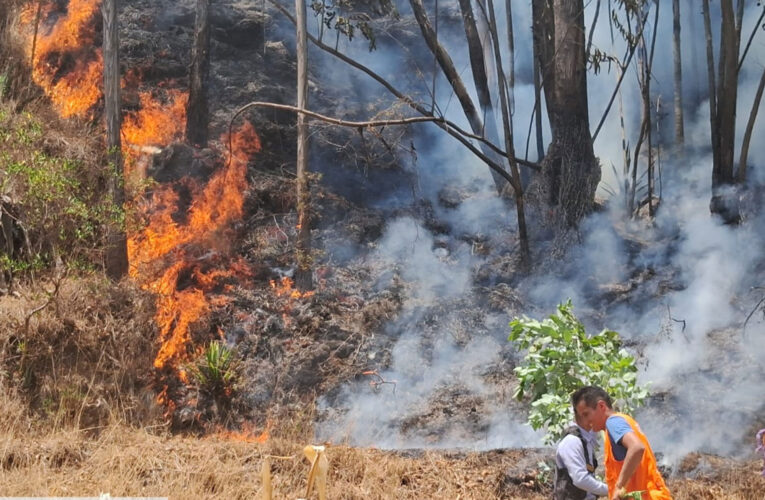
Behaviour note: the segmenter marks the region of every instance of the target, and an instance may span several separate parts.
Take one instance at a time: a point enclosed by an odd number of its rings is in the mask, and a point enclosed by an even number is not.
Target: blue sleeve
[[[621,445],[620,441],[625,434],[634,431],[623,417],[619,416],[610,416],[606,422],[606,428],[610,437],[614,443]]]

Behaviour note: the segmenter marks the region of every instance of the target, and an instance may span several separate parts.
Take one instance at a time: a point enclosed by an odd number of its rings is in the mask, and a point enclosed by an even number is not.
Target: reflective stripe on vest
[[[626,492],[637,491],[646,491],[642,497],[652,500],[672,500],[672,497],[658,469],[654,455],[647,439],[634,419],[622,413],[615,413],[611,416],[619,416],[625,419],[638,438],[643,442],[645,449],[642,459],[626,487]],[[616,460],[613,454],[610,438],[606,435],[604,440],[606,480],[610,494],[615,490],[616,484],[624,462]]]

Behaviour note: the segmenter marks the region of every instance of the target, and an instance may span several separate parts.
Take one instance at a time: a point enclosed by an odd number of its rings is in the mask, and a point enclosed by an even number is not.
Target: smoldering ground
[[[561,259],[545,256],[546,242],[537,240],[536,267],[531,276],[507,280],[517,299],[498,311],[487,304],[487,290],[477,278],[492,257],[475,251],[475,241],[483,238],[495,252],[513,252],[514,217],[507,206],[490,196],[491,182],[485,167],[449,140],[431,132],[414,133],[419,197],[427,201],[441,224],[434,227],[409,216],[390,220],[377,247],[356,257],[368,261],[384,261],[407,295],[401,313],[379,332],[381,350],[390,345],[390,357],[370,352],[369,366],[384,380],[397,384],[370,387],[364,376],[319,401],[325,416],[318,426],[318,438],[392,448],[425,447],[487,448],[540,445],[541,439],[525,423],[525,410],[509,398],[507,381],[492,377],[493,372],[509,379],[518,356],[506,340],[509,320],[513,315],[546,316],[568,297],[592,334],[606,327],[619,331],[640,362],[640,383],[649,383],[654,395],[637,416],[656,449],[672,460],[692,450],[733,455],[747,452],[748,431],[763,419],[765,395],[761,350],[765,329],[761,314],[754,314],[743,331],[743,322],[760,298],[765,272],[762,239],[765,222],[752,199],[759,188],[765,147],[756,143],[749,156],[756,181],[747,196],[752,209],[739,227],[729,227],[708,213],[711,184],[708,107],[702,81],[692,76],[706,73],[690,35],[683,39],[686,104],[686,154],[682,159],[670,157],[671,113],[661,116],[654,131],[665,152],[661,162],[661,203],[655,222],[625,220],[619,192],[598,191],[608,199],[607,208],[584,221]],[[621,185],[622,134],[616,108],[612,110],[594,147],[603,167],[603,188]],[[741,76],[737,133],[739,145],[765,55],[762,41],[753,43]],[[600,119],[615,85],[615,75],[604,70],[596,76],[588,75],[591,125]],[[622,88],[627,140],[635,144],[640,118],[639,91],[633,74],[626,77]],[[516,150],[525,150],[525,126],[534,103],[531,88],[522,85],[516,89]],[[652,99],[670,104],[673,95],[671,58],[657,56]],[[671,8],[661,5],[656,45],[671,46]],[[473,186],[473,191],[456,205],[445,205],[438,195],[446,188]],[[461,69],[470,67],[456,31],[443,37]],[[593,42],[604,49],[612,49],[608,23],[601,16]],[[694,17],[686,32],[701,36],[701,18],[692,2],[683,2],[681,8]],[[517,54],[530,53],[530,32],[515,27]],[[530,23],[529,5],[513,3],[514,15],[519,24]],[[367,56],[383,67],[396,67],[392,54]],[[757,16],[745,16],[743,32],[747,34]],[[439,81],[437,95],[449,99],[445,82]],[[594,5],[587,6],[587,26],[591,26]],[[455,105],[447,116],[461,119]],[[617,38],[614,52],[624,53]],[[764,125],[758,121],[754,138]]]

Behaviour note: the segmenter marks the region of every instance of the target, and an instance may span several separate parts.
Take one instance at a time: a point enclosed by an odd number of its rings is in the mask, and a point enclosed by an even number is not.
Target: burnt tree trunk
[[[196,5],[194,40],[189,80],[189,96],[187,108],[186,139],[190,144],[201,147],[206,147],[208,140],[208,125],[209,121],[208,98],[208,87],[210,63],[210,39],[209,6],[210,0],[197,0]]]
[[[552,134],[552,140],[542,165],[544,176],[543,191],[549,204],[555,208],[556,219],[569,225],[575,225],[593,206],[595,191],[601,176],[599,163],[594,155],[589,125],[586,71],[585,37],[583,0],[553,0],[552,5],[552,20],[548,14],[550,5],[548,0],[547,6],[543,6],[540,33],[544,38],[541,42],[542,71],[548,115]]]
[[[719,163],[714,170],[713,180],[715,186],[732,183],[734,179],[734,153],[735,123],[738,76],[738,44],[736,40],[736,28],[732,0],[722,0],[721,33],[717,89],[717,120],[720,136],[720,154]]]
[[[675,144],[677,152],[682,152],[684,145],[684,121],[683,110],[682,87],[682,66],[681,45],[680,0],[673,0],[673,48],[674,70],[674,114],[675,136]]]
[[[746,181],[747,175],[747,165],[749,148],[752,135],[760,104],[765,86],[765,69],[764,69],[758,86],[745,131],[742,143],[737,178],[738,182],[742,183]]]
[[[713,126],[718,130],[718,154],[714,157],[712,183],[712,197],[709,210],[719,215],[728,223],[737,223],[740,219],[736,192],[727,188],[736,183],[734,159],[736,112],[738,77],[738,66],[739,30],[736,25],[736,20],[732,0],[721,0],[721,25],[715,119]]]
[[[716,80],[714,68],[714,58],[713,41],[711,27],[709,0],[703,0],[702,7],[704,21],[707,61],[708,83],[711,142],[713,158],[713,171],[719,163],[719,132],[716,115],[717,111],[716,92]]]
[[[310,209],[310,188],[308,180],[308,128],[306,115],[299,111],[297,121],[297,169],[296,188],[298,223],[298,235],[296,249],[296,254],[297,267],[295,275],[295,283],[298,289],[302,291],[313,290],[311,254]],[[308,100],[307,47],[306,14],[305,0],[296,0],[297,34],[297,107],[301,110],[306,109]]]
[[[108,155],[113,171],[109,178],[109,193],[115,206],[122,210],[125,200],[123,181],[123,165],[121,153],[120,126],[120,116],[121,108],[120,97],[119,38],[117,10],[117,0],[104,0],[102,5],[103,29],[104,92],[106,132]],[[118,280],[127,274],[128,267],[127,242],[124,227],[110,231],[105,256],[105,267],[107,275],[112,279]]]

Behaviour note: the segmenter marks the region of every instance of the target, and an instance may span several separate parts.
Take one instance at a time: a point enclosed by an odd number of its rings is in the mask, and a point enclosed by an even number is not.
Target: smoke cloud
[[[728,227],[709,213],[712,174],[705,61],[701,12],[695,1],[680,2],[683,18],[683,60],[686,156],[676,160],[669,154],[673,136],[672,15],[670,2],[660,2],[652,98],[661,102],[656,137],[661,146],[661,203],[655,222],[625,220],[618,187],[622,184],[622,134],[616,101],[594,146],[604,170],[599,196],[611,199],[607,210],[591,215],[579,228],[576,241],[559,261],[537,256],[545,265],[512,285],[524,309],[499,311],[489,308],[476,272],[498,256],[476,254],[468,236],[485,235],[493,244],[515,232],[515,220],[506,205],[494,198],[488,169],[455,142],[427,124],[411,133],[418,157],[411,167],[417,179],[418,196],[429,202],[437,218],[449,226],[446,234],[435,232],[413,217],[391,219],[375,251],[357,258],[383,262],[403,284],[405,300],[400,315],[379,332],[380,346],[392,346],[389,359],[382,362],[377,352],[370,352],[370,366],[378,366],[381,379],[397,383],[372,389],[367,379],[352,382],[318,402],[325,417],[317,427],[318,438],[386,448],[437,447],[491,448],[541,445],[540,435],[526,426],[524,410],[509,398],[511,368],[517,357],[507,339],[509,319],[518,313],[538,317],[551,315],[555,305],[569,298],[592,334],[605,327],[619,331],[641,363],[640,382],[650,383],[653,395],[648,406],[636,415],[656,450],[672,461],[692,450],[734,455],[745,453],[751,428],[765,419],[765,367],[762,356],[765,322],[760,314],[753,314],[744,331],[743,322],[763,295],[765,217],[750,210],[740,227]],[[516,151],[525,152],[526,135],[534,99],[530,83],[531,19],[529,2],[513,2],[518,80],[514,120]],[[405,57],[416,56],[425,75],[398,79],[417,95],[427,95],[432,59],[414,40],[406,52],[389,43],[373,54],[348,44],[353,55],[386,75],[394,75]],[[737,134],[739,145],[765,59],[765,37],[758,35],[747,56],[739,86]],[[633,66],[621,87],[627,141],[635,147],[640,120],[640,95]],[[588,74],[590,119],[593,128],[604,111],[616,83],[616,75],[605,67],[598,75]],[[474,94],[461,23],[442,21],[441,37]],[[604,2],[592,41],[597,48],[620,55],[625,51],[617,33],[613,43]],[[464,118],[441,76],[436,87],[437,99],[449,118],[464,124]],[[749,155],[754,182],[763,183],[765,143],[755,140]],[[438,197],[447,186],[471,193],[455,207],[445,207]],[[744,37],[748,36],[756,18],[753,4],[744,16]],[[379,96],[380,88],[361,79],[352,80],[365,89]],[[591,27],[596,2],[587,3],[586,24]],[[719,13],[713,10],[715,40],[719,40]],[[753,137],[762,137],[764,125],[760,115]],[[410,14],[406,2],[398,2],[401,13]]]

